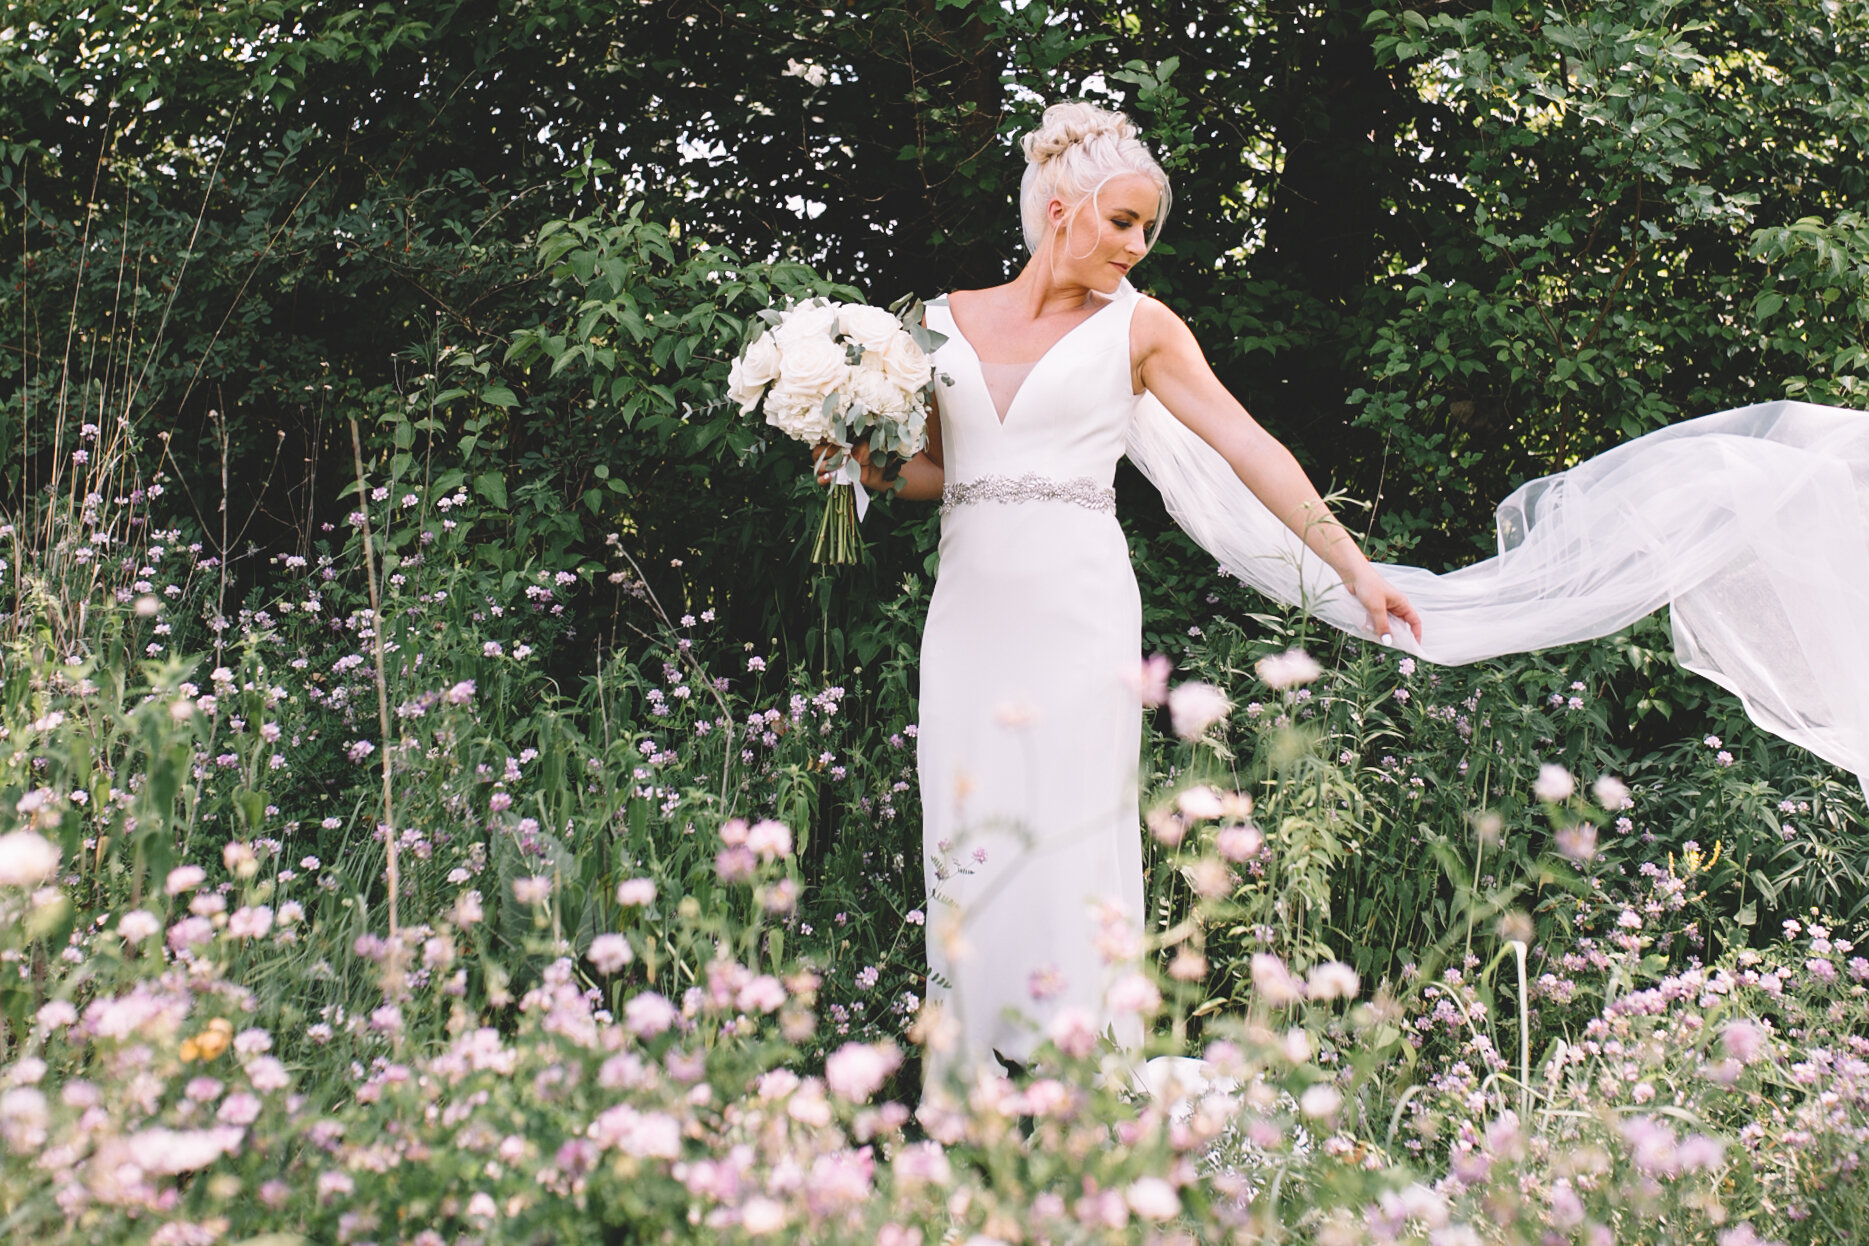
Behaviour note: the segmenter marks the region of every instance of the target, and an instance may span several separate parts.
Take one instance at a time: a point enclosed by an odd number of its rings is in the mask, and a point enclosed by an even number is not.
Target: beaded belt
[[[943,488],[941,512],[944,516],[961,505],[982,502],[1015,503],[1037,501],[1061,501],[1106,514],[1115,514],[1115,490],[1086,477],[1059,480],[1030,473],[1015,477],[987,475],[969,481],[945,484]]]

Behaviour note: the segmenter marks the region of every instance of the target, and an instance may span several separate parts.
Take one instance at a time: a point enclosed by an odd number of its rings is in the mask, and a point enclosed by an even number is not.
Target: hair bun
[[[1075,145],[1096,137],[1113,136],[1120,140],[1136,138],[1138,131],[1125,115],[1088,102],[1076,101],[1054,104],[1047,108],[1039,127],[1023,136],[1022,144],[1028,164],[1040,165],[1058,157]]]
[[[1021,225],[1028,250],[1036,254],[1048,229],[1048,204],[1056,199],[1074,211],[1113,178],[1127,174],[1139,174],[1152,182],[1160,194],[1159,209],[1149,242],[1167,213],[1171,197],[1167,175],[1142,142],[1137,129],[1124,114],[1083,100],[1055,104],[1046,109],[1039,126],[1021,138],[1027,163],[1020,184]]]

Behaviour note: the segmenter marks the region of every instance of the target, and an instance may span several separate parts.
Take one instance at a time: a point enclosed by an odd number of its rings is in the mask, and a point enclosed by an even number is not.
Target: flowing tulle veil
[[[1380,568],[1422,613],[1425,639],[1418,646],[1401,626],[1393,632],[1397,645],[1436,663],[1455,664],[1601,637],[1666,604],[1680,664],[1735,692],[1755,723],[1855,774],[1869,788],[1869,412],[1777,400],[1693,419],[1645,435],[1560,473],[1527,482],[1497,507],[1499,555],[1446,574],[1394,564]],[[1220,455],[1151,397],[1143,397],[1128,437],[1127,456],[1157,486],[1175,520],[1229,572],[1278,601],[1310,608],[1316,616],[1352,634],[1368,636],[1367,618],[1333,572],[1259,502]]]

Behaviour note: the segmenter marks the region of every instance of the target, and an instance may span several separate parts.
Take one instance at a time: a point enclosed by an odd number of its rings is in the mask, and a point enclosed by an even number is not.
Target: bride
[[[1143,920],[1137,778],[1141,729],[1139,596],[1110,488],[1116,459],[1125,455],[1157,486],[1173,518],[1232,575],[1345,630],[1449,665],[1601,637],[1667,605],[1679,663],[1735,692],[1756,724],[1869,781],[1869,647],[1860,642],[1869,607],[1869,415],[1789,400],[1767,402],[1676,423],[1519,488],[1497,508],[1499,555],[1449,573],[1369,563],[1293,460],[1217,382],[1186,324],[1126,280],[1160,229],[1170,201],[1168,179],[1122,116],[1083,102],[1055,105],[1025,141],[1022,217],[1031,258],[1011,283],[932,300],[927,324],[943,335],[929,448],[889,484],[866,465],[866,485],[942,503],[940,563],[922,646],[919,758],[929,899],[928,1081],[1021,1063],[1046,1036],[1075,1041],[1110,1029],[1125,1048],[1142,1041],[1135,1009],[1120,1006]]]
[[[1389,640],[1393,619],[1421,634],[1417,611],[1365,558],[1286,449],[1262,429],[1216,379],[1186,323],[1125,279],[1156,238],[1170,203],[1168,180],[1125,118],[1085,102],[1055,105],[1023,143],[1028,162],[1020,201],[1030,258],[1015,280],[992,289],[951,293],[928,304],[928,327],[946,336],[935,363],[951,384],[938,386],[927,451],[904,467],[897,489],[905,498],[942,502],[938,572],[922,646],[918,751],[930,902],[928,935],[931,1081],[947,1068],[1023,1062],[1050,1026],[1070,1023],[1099,1032],[1116,1021],[1102,1006],[1111,971],[1133,953],[1144,909],[1137,785],[1142,707],[1135,683],[1141,660],[1140,599],[1110,486],[1143,396],[1147,394],[1222,456],[1236,476],[1324,562],[1366,613],[1368,634]],[[1116,1028],[1126,1047],[1141,1040],[1133,1017]],[[872,469],[865,484],[887,488]]]

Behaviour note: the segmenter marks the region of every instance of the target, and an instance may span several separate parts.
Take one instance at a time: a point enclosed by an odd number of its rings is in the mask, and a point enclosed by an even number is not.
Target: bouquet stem
[[[813,562],[823,565],[852,565],[858,562],[857,520],[854,487],[842,482],[829,488],[812,555]]]

